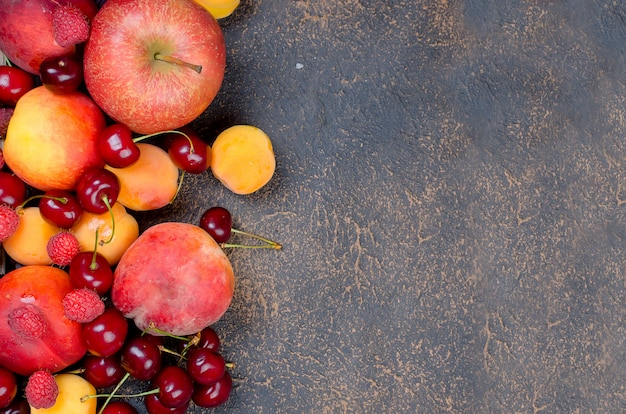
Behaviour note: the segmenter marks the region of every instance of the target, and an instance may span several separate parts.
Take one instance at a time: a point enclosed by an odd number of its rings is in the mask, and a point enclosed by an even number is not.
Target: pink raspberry
[[[66,294],[62,302],[65,314],[68,319],[81,323],[87,323],[92,321],[103,313],[105,309],[105,304],[96,292],[85,288],[76,289]]]
[[[80,252],[80,245],[75,235],[67,231],[61,231],[50,238],[47,245],[47,252],[51,259],[53,264],[60,266],[66,266],[70,264],[75,255]]]
[[[3,242],[16,232],[19,225],[19,215],[14,209],[7,205],[0,205],[0,243]]]
[[[47,409],[54,406],[59,393],[59,390],[54,377],[49,370],[39,370],[30,375],[25,390],[26,399],[31,407],[38,409]]]
[[[85,42],[89,36],[89,23],[88,19],[79,8],[71,5],[60,5],[53,10],[53,30],[55,41],[62,47],[66,47]]]

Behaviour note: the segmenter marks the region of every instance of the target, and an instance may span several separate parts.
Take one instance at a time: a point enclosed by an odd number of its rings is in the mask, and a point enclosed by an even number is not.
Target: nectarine
[[[65,318],[62,300],[72,288],[68,274],[63,270],[49,266],[32,265],[22,267],[10,272],[0,279],[0,356],[0,365],[8,368],[20,375],[27,376],[39,369],[47,369],[53,372],[57,372],[78,361],[87,352],[81,335],[82,325]]]
[[[187,335],[196,333],[220,319],[230,305],[234,291],[235,281],[231,263],[218,244],[202,229],[191,224],[171,222],[165,222],[150,227],[129,247],[120,260],[115,270],[111,296],[114,304],[126,317],[131,318],[140,329],[147,330],[152,326],[174,335]]]

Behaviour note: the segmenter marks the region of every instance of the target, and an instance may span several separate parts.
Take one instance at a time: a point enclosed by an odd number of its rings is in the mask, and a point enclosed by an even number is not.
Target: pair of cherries
[[[131,130],[125,124],[115,123],[102,130],[98,138],[98,150],[101,156],[108,165],[114,168],[125,168],[135,163],[140,158],[140,151],[136,143],[142,140],[158,135],[165,135],[169,155],[176,166],[183,171],[194,174],[200,174],[207,170],[209,163],[208,146],[190,127],[184,127],[177,131],[166,131],[134,138]]]

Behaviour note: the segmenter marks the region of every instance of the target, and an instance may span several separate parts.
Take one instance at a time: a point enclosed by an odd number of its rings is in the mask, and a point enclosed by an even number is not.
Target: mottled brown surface
[[[232,372],[238,385],[227,405],[215,412],[244,413],[616,413],[626,411],[626,283],[626,7],[622,1],[544,0],[347,0],[273,1],[245,1],[235,15],[222,21],[229,51],[227,78],[217,101],[196,124],[207,137],[234,123],[251,123],[263,129],[273,138],[278,164],[276,177],[260,192],[247,198],[229,193],[209,175],[188,178],[177,204],[143,220],[145,225],[168,218],[196,222],[204,209],[217,203],[231,209],[238,227],[277,239],[285,245],[281,252],[240,250],[228,252],[239,279],[234,304],[216,328],[223,338],[225,355],[237,365]]]

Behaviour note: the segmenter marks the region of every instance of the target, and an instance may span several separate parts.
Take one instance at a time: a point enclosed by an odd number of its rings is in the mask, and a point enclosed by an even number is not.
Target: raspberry
[[[69,265],[76,254],[80,252],[80,245],[75,235],[67,231],[61,231],[50,238],[47,245],[47,252],[51,259],[53,264],[60,266],[65,266]]]
[[[88,19],[79,8],[71,5],[60,5],[53,10],[53,30],[55,41],[62,47],[67,47],[84,42],[89,38],[89,23]]]
[[[47,409],[53,407],[59,394],[59,390],[54,377],[48,370],[39,370],[30,375],[25,390],[26,399],[31,407],[38,409]]]
[[[13,108],[0,108],[0,137],[2,137],[6,136],[6,134],[9,122],[13,114],[14,110]]]
[[[14,209],[7,205],[0,205],[0,242],[3,242],[16,232],[19,225],[19,215]]]
[[[83,288],[81,289],[76,289],[66,294],[62,302],[65,314],[68,319],[81,323],[87,323],[92,321],[103,313],[105,309],[105,304],[96,292],[88,289]]]

